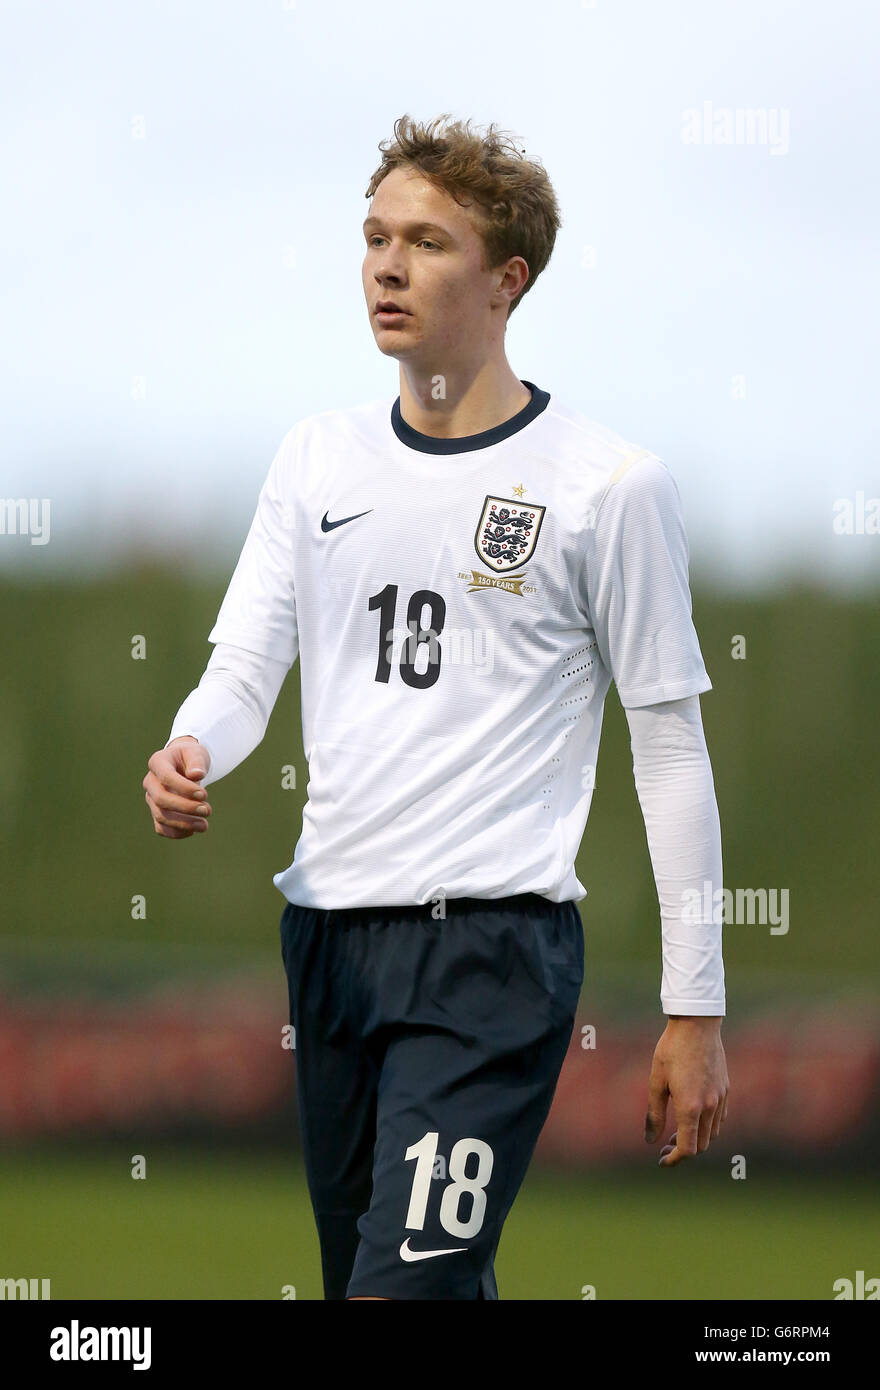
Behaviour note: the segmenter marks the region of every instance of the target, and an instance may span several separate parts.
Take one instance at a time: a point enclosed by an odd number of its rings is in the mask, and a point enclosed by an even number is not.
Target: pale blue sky
[[[32,547],[25,536],[0,536],[0,565],[33,572],[121,563],[132,550],[202,557],[226,572],[234,561],[267,468],[284,432],[303,415],[397,393],[398,365],[375,349],[360,285],[364,191],[397,115],[452,115],[501,124],[546,166],[561,203],[563,224],[550,265],[511,319],[507,354],[515,371],[667,460],[682,490],[694,564],[737,586],[762,585],[797,574],[857,585],[880,577],[880,536],[834,534],[834,500],[880,494],[877,438],[879,18],[872,0],[711,0],[611,0],[399,7],[278,0],[104,3],[8,0],[2,5],[0,171],[4,193],[0,295],[3,444],[0,497],[51,497],[51,544]],[[785,141],[726,145],[684,142],[684,111],[759,109],[786,129]],[[131,399],[134,379],[144,378],[145,398]]]

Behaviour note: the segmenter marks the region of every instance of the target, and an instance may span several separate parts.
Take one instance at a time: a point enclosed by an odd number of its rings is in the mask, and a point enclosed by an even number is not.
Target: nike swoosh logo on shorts
[[[449,1249],[445,1249],[422,1251],[413,1251],[409,1245],[409,1237],[402,1244],[399,1251],[401,1259],[407,1262],[412,1262],[453,1253],[462,1253],[469,1247],[457,1247]]]
[[[373,509],[367,511],[340,519],[331,523],[328,519],[327,511],[322,518],[321,523],[321,529],[325,533],[369,513]]]

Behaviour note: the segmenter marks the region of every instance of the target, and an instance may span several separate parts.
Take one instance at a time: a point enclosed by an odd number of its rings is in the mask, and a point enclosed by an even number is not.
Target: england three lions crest
[[[496,573],[505,573],[527,563],[534,552],[546,508],[535,504],[525,505],[500,497],[487,496],[474,538],[476,552],[481,560]]]

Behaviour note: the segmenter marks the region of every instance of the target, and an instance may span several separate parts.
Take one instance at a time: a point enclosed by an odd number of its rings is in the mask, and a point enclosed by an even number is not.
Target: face
[[[525,277],[515,267],[527,265],[522,258],[512,258],[513,278],[506,278],[504,266],[491,271],[483,267],[484,246],[468,210],[413,170],[395,169],[382,180],[375,192],[364,227],[366,249],[362,272],[364,290],[376,343],[384,354],[427,367],[441,365],[453,353],[457,359],[470,360],[486,355],[494,336],[503,339],[511,286],[517,293]],[[385,317],[377,315],[377,304],[388,300],[407,312]],[[503,282],[508,293],[497,292]]]

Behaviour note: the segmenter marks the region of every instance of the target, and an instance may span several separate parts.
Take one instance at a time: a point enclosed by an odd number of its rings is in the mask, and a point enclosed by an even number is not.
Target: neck
[[[500,362],[486,361],[477,368],[457,367],[450,372],[430,374],[414,373],[400,364],[400,407],[402,419],[416,431],[439,438],[460,438],[483,432],[504,423],[529,403],[530,394],[504,357]]]

